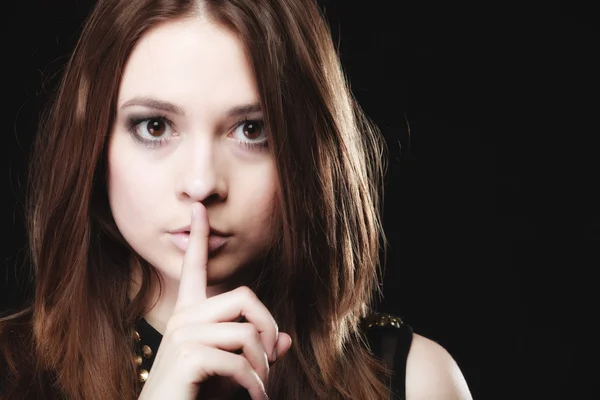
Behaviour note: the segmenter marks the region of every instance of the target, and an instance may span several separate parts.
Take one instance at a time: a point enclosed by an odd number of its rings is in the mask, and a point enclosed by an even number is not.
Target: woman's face
[[[204,19],[189,19],[165,23],[148,32],[139,42],[130,56],[121,81],[115,122],[109,144],[109,199],[114,219],[122,235],[137,253],[156,268],[167,279],[179,280],[185,246],[180,244],[185,235],[172,233],[189,226],[191,219],[191,204],[202,201],[206,208],[211,228],[228,235],[225,246],[210,254],[208,269],[209,285],[223,283],[266,250],[272,241],[271,221],[274,217],[277,175],[274,161],[266,144],[255,79],[241,44],[232,32]]]

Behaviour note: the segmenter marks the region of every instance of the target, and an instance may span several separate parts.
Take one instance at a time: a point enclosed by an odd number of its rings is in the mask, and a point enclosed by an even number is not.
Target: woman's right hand
[[[139,398],[144,400],[163,399],[194,400],[200,391],[203,396],[208,388],[218,388],[219,393],[209,393],[221,397],[226,397],[242,387],[246,389],[253,400],[263,400],[268,398],[265,389],[269,372],[269,365],[285,354],[291,345],[290,335],[279,333],[276,322],[268,310],[248,287],[242,287],[210,298],[206,297],[209,224],[204,207],[200,203],[192,206],[192,220],[188,246],[184,258],[177,301],[172,315],[168,322],[151,370]],[[233,322],[245,317],[246,322]],[[233,353],[241,349],[241,354]],[[212,378],[208,385],[207,378]]]

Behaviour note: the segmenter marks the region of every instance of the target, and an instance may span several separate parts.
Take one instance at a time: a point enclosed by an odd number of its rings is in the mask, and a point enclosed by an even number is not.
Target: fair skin
[[[146,33],[133,50],[121,80],[115,123],[109,144],[109,202],[118,228],[133,250],[156,268],[164,282],[162,295],[155,294],[157,303],[144,318],[164,336],[140,399],[194,399],[208,377],[219,377],[231,394],[237,388],[244,387],[254,400],[267,398],[264,390],[270,365],[285,354],[291,345],[291,337],[278,330],[276,320],[250,289],[243,273],[272,243],[277,175],[274,160],[265,144],[266,138],[261,124],[262,112],[250,106],[259,104],[255,79],[241,44],[232,32],[204,18],[165,22]],[[407,399],[470,399],[462,374],[448,353],[431,341],[415,334],[407,365]],[[132,280],[139,283],[139,274],[135,272]],[[134,282],[131,295],[138,290]],[[225,399],[228,393],[218,393]]]
[[[439,344],[418,334],[414,334],[410,350],[407,358],[405,383],[407,400],[428,400],[432,399],[449,400],[472,400],[472,396],[462,372],[450,354]]]
[[[112,212],[120,232],[135,251],[157,269],[165,282],[163,295],[146,318],[159,331],[163,331],[175,305],[184,250],[174,245],[172,231],[189,226],[191,205],[201,201],[207,210],[210,227],[228,235],[227,243],[219,253],[209,259],[207,295],[211,297],[240,286],[230,282],[239,275],[245,265],[263,252],[272,240],[268,227],[275,201],[277,174],[274,161],[267,147],[260,147],[267,139],[263,128],[250,122],[263,119],[261,110],[228,116],[237,107],[259,104],[258,95],[253,75],[241,47],[233,34],[205,20],[169,22],[148,32],[137,45],[128,61],[120,87],[117,117],[110,143],[109,162],[109,189]],[[135,127],[135,132],[146,140],[155,140],[147,146],[130,133],[130,118],[145,119]],[[179,110],[161,111],[156,104],[143,104],[146,98],[176,106]],[[151,117],[159,114],[171,122],[161,121]]]
[[[205,20],[185,20],[161,25],[144,36],[131,54],[120,85],[117,115],[109,146],[109,199],[116,225],[133,250],[155,267],[164,280],[162,296],[145,317],[164,337],[141,395],[143,399],[193,399],[209,376],[220,376],[231,393],[239,386],[246,388],[254,399],[264,399],[269,363],[283,356],[292,344],[289,335],[278,331],[276,322],[266,308],[250,290],[241,285],[240,271],[266,250],[270,242],[277,176],[273,158],[264,145],[266,138],[260,124],[261,112],[245,106],[258,104],[256,84],[240,44],[232,33]],[[211,242],[222,241],[226,235],[225,245],[210,254]],[[241,114],[231,115],[240,107],[248,108]],[[220,231],[220,235],[210,235],[211,229]],[[246,323],[234,322],[244,316]],[[240,348],[243,354],[231,353]]]

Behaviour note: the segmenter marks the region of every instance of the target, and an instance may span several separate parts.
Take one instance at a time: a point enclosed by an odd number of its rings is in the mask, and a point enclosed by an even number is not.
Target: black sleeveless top
[[[393,373],[391,384],[394,399],[405,399],[405,380],[407,356],[412,342],[413,330],[399,318],[389,314],[377,313],[363,320],[363,327],[371,349],[374,355],[383,361]],[[138,355],[137,359],[140,382],[144,383],[153,364],[156,352],[163,336],[144,319],[140,319],[136,324],[136,339],[138,343]]]
[[[394,400],[399,399],[405,399],[405,387],[406,365],[408,354],[412,343],[413,333],[412,327],[404,322],[401,318],[389,314],[381,313],[377,313],[365,319],[363,326],[373,354],[383,361],[393,373],[391,385]]]

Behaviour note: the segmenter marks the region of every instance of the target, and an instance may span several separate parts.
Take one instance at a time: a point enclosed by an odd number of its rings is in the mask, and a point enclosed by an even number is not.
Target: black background
[[[597,300],[599,245],[597,177],[598,165],[598,72],[599,28],[590,3],[494,4],[483,2],[376,1],[358,2],[331,0],[322,2],[354,93],[368,115],[380,126],[391,148],[384,217],[386,231],[391,244],[387,267],[382,308],[402,316],[416,331],[439,342],[454,356],[464,373],[475,398],[548,399],[587,399],[598,392]],[[2,242],[0,286],[3,311],[17,306],[21,300],[14,273],[26,242],[22,218],[23,186],[29,147],[39,116],[75,43],[91,1],[35,1],[12,4],[3,17],[3,111],[5,115],[2,133]]]

